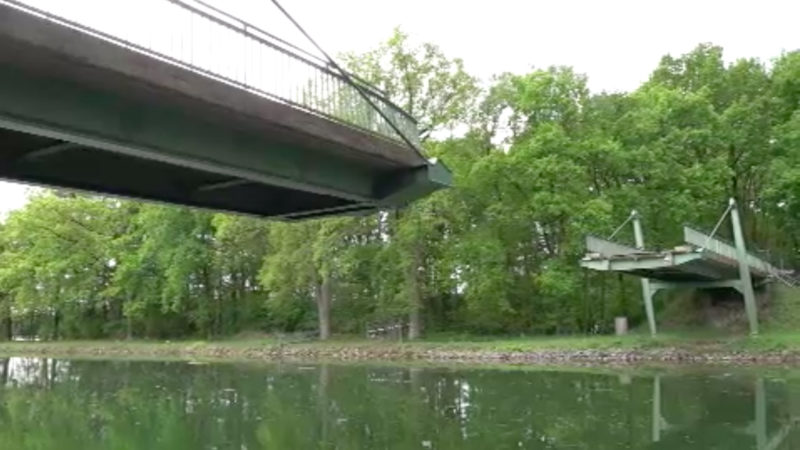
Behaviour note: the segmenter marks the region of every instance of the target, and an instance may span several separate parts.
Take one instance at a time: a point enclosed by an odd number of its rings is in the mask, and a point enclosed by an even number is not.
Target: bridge
[[[88,7],[68,2],[51,2],[49,9],[62,9],[61,15],[14,0],[0,1],[0,179],[270,217],[296,219],[401,206],[450,184],[450,173],[443,164],[422,156],[415,119],[388,99],[381,91],[330,62],[199,0],[145,0],[134,2],[92,2]]]
[[[642,281],[642,291],[649,328],[652,335],[656,334],[655,312],[653,306],[653,296],[660,290],[675,288],[733,288],[743,295],[751,334],[758,334],[758,323],[754,287],[773,279],[786,280],[787,272],[779,269],[763,259],[747,251],[735,201],[731,199],[729,206],[710,235],[705,234],[690,227],[684,227],[684,244],[668,250],[646,250],[639,214],[634,211],[629,218],[633,223],[636,246],[632,247],[594,236],[587,236],[586,241],[587,254],[580,263],[582,267],[597,271],[622,273],[640,277]],[[729,213],[735,242],[730,244],[713,236]]]

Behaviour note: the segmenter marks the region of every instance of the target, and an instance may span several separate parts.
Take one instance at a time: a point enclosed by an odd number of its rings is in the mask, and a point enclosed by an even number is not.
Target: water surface
[[[608,449],[631,448],[674,449],[800,449],[800,370],[764,373],[724,370],[602,373],[523,369],[466,369],[317,365],[197,364],[179,362],[86,361],[27,358],[0,359],[0,449],[73,450],[112,449],[408,449]]]

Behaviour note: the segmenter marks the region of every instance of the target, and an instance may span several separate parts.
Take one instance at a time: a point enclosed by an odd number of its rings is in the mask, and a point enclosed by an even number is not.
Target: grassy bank
[[[273,338],[208,341],[70,341],[48,342],[0,342],[0,355],[11,356],[17,355],[92,358],[219,360],[287,360],[310,361],[325,360],[348,361],[405,361],[536,364],[604,364],[671,363],[731,363],[800,364],[800,333],[780,333],[776,332],[754,337],[708,334],[665,334],[656,338],[642,335],[618,336],[527,337],[496,339],[465,336],[457,337],[434,337],[414,342],[383,341],[341,337],[326,342],[308,341],[295,341]]]

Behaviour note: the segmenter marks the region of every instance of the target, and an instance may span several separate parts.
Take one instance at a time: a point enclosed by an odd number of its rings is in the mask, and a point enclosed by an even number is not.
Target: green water
[[[426,368],[317,365],[194,364],[174,362],[83,361],[14,358],[0,360],[0,449],[74,450],[109,449],[471,449],[608,449],[631,448],[676,449],[800,449],[800,371],[775,371],[765,374],[721,370],[601,373],[524,370]]]

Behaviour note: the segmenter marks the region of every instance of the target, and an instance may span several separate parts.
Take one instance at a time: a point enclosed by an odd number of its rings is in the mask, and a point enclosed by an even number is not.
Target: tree
[[[244,328],[255,329],[265,328],[267,317],[263,307],[266,296],[258,280],[258,274],[265,258],[270,252],[269,232],[271,223],[261,219],[223,214],[214,214],[211,224],[213,229],[212,260],[213,272],[218,279],[217,284],[218,295],[222,302],[219,313],[223,316],[219,319],[221,334],[229,334]]]
[[[465,72],[462,61],[457,58],[449,58],[435,45],[427,42],[414,47],[406,34],[395,28],[394,34],[384,43],[377,48],[362,55],[345,55],[347,67],[362,78],[382,89],[388,97],[417,120],[421,141],[427,142],[445,128],[466,124],[470,109],[479,91],[476,80]],[[395,254],[398,265],[395,270],[406,275],[401,278],[392,278],[396,285],[394,295],[403,298],[409,313],[409,339],[417,339],[422,333],[422,311],[425,307],[425,279],[431,279],[427,243],[434,238],[430,233],[437,231],[427,226],[431,207],[426,199],[412,206],[382,216],[381,220],[386,221],[388,252]]]
[[[11,340],[13,339],[13,325],[12,308],[13,298],[6,290],[8,287],[3,286],[2,281],[2,271],[0,271],[0,325],[2,326],[2,330],[0,330],[0,339]],[[0,224],[0,261],[2,261],[1,255],[5,254],[6,250],[5,248],[6,244],[1,240],[4,236],[2,224]]]
[[[339,228],[347,225],[348,219],[329,219],[291,224],[276,224],[271,228],[270,235],[273,251],[265,260],[260,277],[264,286],[269,292],[269,303],[278,322],[288,329],[293,330],[301,326],[308,316],[307,300],[314,299],[320,340],[327,340],[331,333],[331,307],[334,296],[337,260],[342,242]]]
[[[0,283],[6,286],[6,292],[12,296],[17,307],[28,314],[49,316],[52,320],[45,328],[53,338],[59,338],[64,331],[63,326],[79,328],[79,323],[96,316],[106,320],[115,318],[115,310],[119,305],[117,299],[106,297],[104,290],[114,270],[114,258],[110,251],[110,243],[116,231],[115,222],[118,217],[119,203],[95,197],[45,193],[32,198],[26,208],[12,213],[3,229],[6,247],[2,255]],[[88,329],[84,326],[83,331],[89,336],[103,333],[97,328]],[[95,322],[96,326],[103,327],[101,323]]]
[[[435,44],[426,43],[416,46],[412,45],[408,35],[395,28],[393,35],[386,41],[375,49],[360,55],[350,54],[344,55],[345,63],[350,70],[385,92],[390,99],[417,120],[421,139],[425,141],[444,128],[463,124],[464,119],[478,92],[476,80],[464,71],[463,60],[456,58],[447,58]]]

